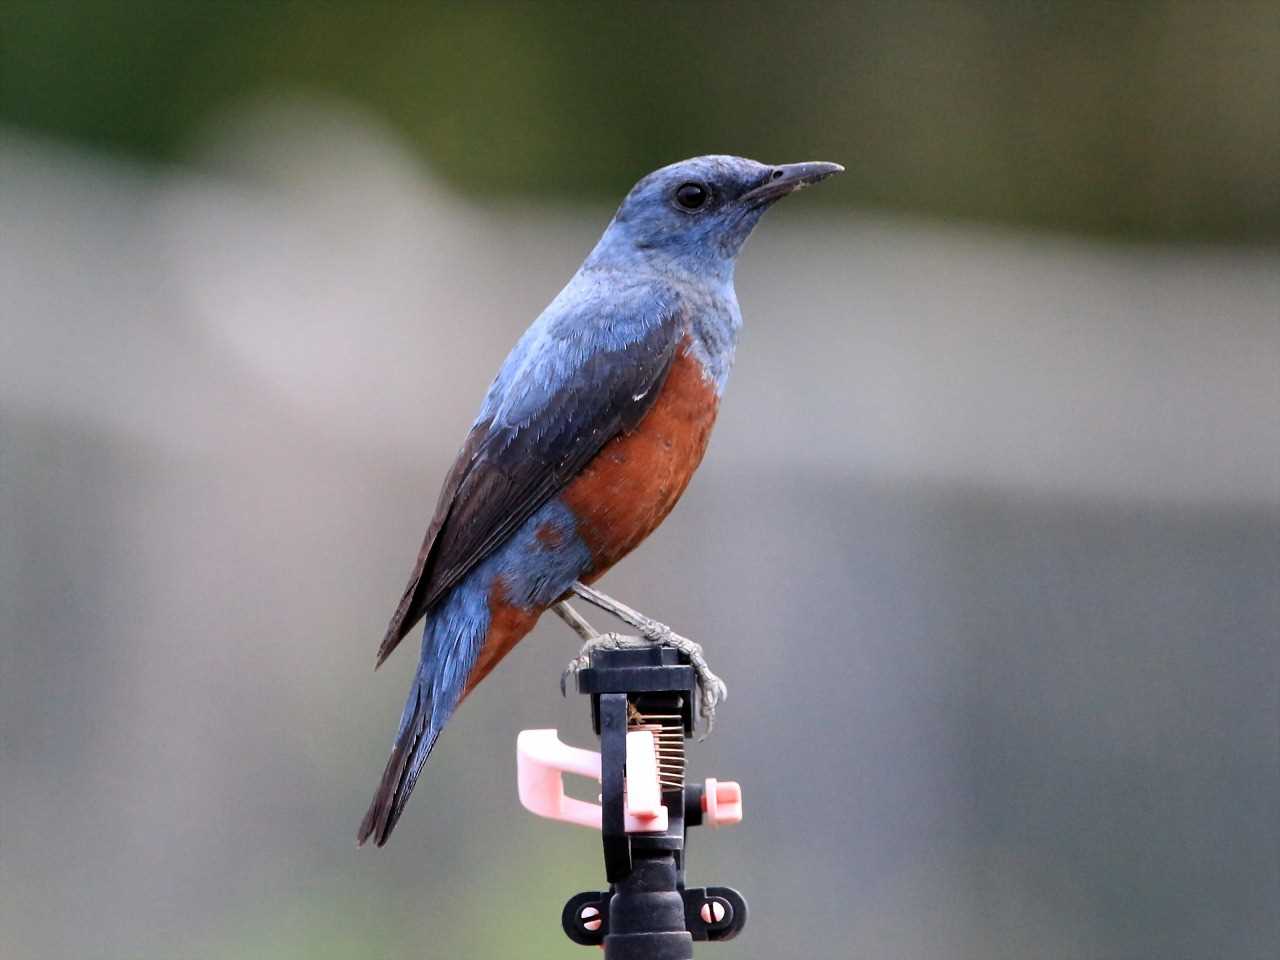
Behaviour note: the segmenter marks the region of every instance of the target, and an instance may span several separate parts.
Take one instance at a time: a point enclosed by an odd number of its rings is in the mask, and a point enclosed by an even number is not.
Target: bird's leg
[[[600,636],[599,632],[574,608],[566,601],[560,601],[552,607],[553,612],[559,617],[586,642],[590,642]]]
[[[578,656],[573,659],[562,673],[560,684],[562,696],[567,696],[568,681],[589,665],[589,655],[591,650],[605,639],[567,600],[562,600],[552,606],[553,612],[563,620],[584,642]]]
[[[650,618],[611,597],[580,582],[575,582],[571,588],[572,592],[594,606],[611,614],[639,631],[641,636],[637,638],[613,633],[599,635],[583,617],[564,600],[553,608],[585,641],[578,657],[569,666],[562,678],[562,692],[565,688],[567,678],[588,665],[591,651],[599,648],[616,649],[654,644],[664,644],[686,653],[696,673],[700,697],[700,711],[704,719],[706,734],[712,731],[717,705],[727,697],[727,686],[708,666],[701,645],[676,633],[668,626]]]

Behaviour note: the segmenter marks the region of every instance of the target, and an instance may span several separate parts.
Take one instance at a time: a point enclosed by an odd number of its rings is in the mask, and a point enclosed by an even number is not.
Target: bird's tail
[[[370,806],[359,827],[357,842],[362,846],[371,838],[378,847],[384,845],[397,822],[439,735],[441,727],[433,722],[432,684],[421,665],[406,703],[392,751]]]

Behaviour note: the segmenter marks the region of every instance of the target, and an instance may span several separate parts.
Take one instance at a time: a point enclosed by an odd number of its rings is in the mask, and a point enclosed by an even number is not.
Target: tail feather
[[[398,821],[440,733],[440,729],[432,723],[432,701],[430,687],[419,674],[409,695],[395,743],[378,787],[358,830],[357,843],[362,847],[371,837],[379,848],[384,845]]]
[[[384,845],[399,819],[438,738],[476,674],[478,655],[490,638],[492,622],[490,608],[491,581],[483,580],[456,586],[440,609],[432,612],[423,635],[422,656],[400,722],[393,749],[371,803],[356,835],[361,846],[372,838],[377,847]],[[528,631],[536,617],[516,619],[517,633],[499,631],[497,649],[477,676],[483,676],[521,634]]]

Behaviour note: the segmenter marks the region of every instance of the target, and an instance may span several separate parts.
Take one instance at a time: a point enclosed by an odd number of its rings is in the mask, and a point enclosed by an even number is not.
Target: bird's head
[[[764,211],[778,199],[843,170],[839,164],[821,162],[769,165],[736,156],[708,155],[668,165],[642,178],[627,195],[587,263],[608,266],[644,261],[657,270],[668,269],[696,276],[731,278],[734,261]]]

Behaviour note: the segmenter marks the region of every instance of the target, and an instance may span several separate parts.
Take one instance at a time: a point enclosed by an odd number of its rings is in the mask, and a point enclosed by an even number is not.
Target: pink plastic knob
[[[702,803],[704,822],[714,827],[725,826],[739,823],[743,820],[742,793],[740,784],[733,781],[719,781],[709,777],[705,782]]]

